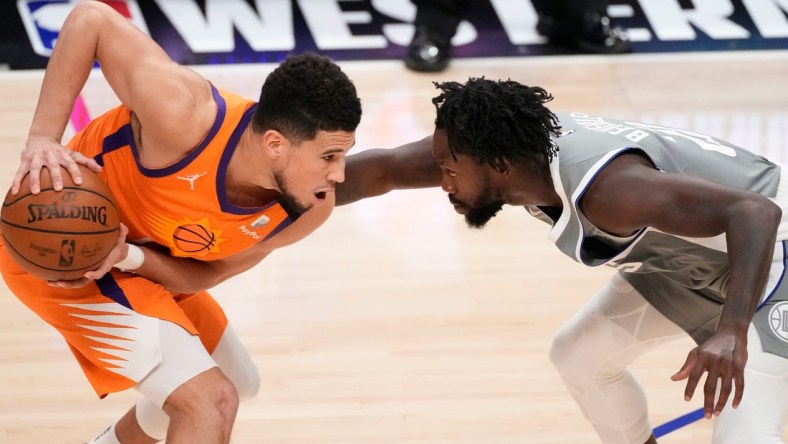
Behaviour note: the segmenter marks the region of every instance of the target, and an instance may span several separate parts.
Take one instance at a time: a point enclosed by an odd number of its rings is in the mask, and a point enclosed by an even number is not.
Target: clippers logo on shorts
[[[786,342],[788,342],[788,302],[780,302],[771,309],[769,315],[769,320],[770,326],[775,334],[777,336]]]
[[[67,16],[81,0],[17,0],[17,7],[35,53],[42,56],[50,57],[60,31]],[[145,33],[149,34],[146,24],[136,0],[100,0],[111,7]]]

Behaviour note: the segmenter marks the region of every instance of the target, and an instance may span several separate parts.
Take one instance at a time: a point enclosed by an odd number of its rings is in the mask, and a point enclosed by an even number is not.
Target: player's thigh
[[[589,299],[561,329],[569,334],[590,333],[604,336],[613,335],[622,336],[621,341],[642,341],[684,335],[683,331],[674,323],[663,315],[644,299],[642,295],[618,274],[614,274],[608,282]]]
[[[215,365],[197,335],[199,331],[176,301],[174,296],[163,287],[139,276],[117,272],[110,273],[80,289],[64,289],[50,286],[44,281],[15,269],[6,262],[1,268],[7,285],[17,297],[63,336],[87,378],[99,396],[128,389],[138,384],[163,362],[166,354],[164,349],[173,330],[185,338],[175,346],[191,350],[190,355],[197,359],[189,374],[175,379],[181,381]],[[226,322],[222,312],[214,310],[212,316]],[[171,387],[164,386],[163,392],[171,391]],[[1,253],[0,262],[8,259]]]

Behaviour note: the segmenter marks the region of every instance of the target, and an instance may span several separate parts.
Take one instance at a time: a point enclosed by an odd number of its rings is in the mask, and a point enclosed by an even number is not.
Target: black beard
[[[483,228],[502,208],[504,203],[501,201],[496,201],[472,207],[469,207],[468,211],[465,216],[466,223],[469,227],[479,229]]]
[[[469,227],[473,228],[482,229],[502,208],[504,203],[501,199],[494,200],[488,195],[484,195],[472,205],[454,198],[454,196],[449,195],[450,202],[454,205],[460,206],[466,209],[465,220]]]
[[[287,211],[294,213],[299,216],[309,210],[311,206],[307,206],[299,202],[295,196],[289,191],[289,187],[284,177],[279,173],[274,173],[274,177],[281,191],[280,202],[284,204],[290,211]]]

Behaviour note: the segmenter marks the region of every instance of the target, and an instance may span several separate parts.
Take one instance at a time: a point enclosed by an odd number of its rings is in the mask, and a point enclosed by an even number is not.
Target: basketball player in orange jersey
[[[217,88],[193,71],[176,64],[151,39],[101,2],[79,3],[66,20],[48,66],[21,163],[11,185],[14,194],[26,179],[34,193],[39,191],[42,169],[47,169],[57,190],[62,188],[64,173],[81,182],[76,164],[85,164],[98,173],[114,192],[123,225],[118,243],[100,268],[73,282],[47,282],[22,271],[0,245],[0,271],[7,285],[20,300],[62,334],[98,396],[133,388],[143,395],[139,403],[91,443],[150,443],[166,438],[168,443],[228,443],[240,400],[256,395],[259,385],[258,371],[207,289],[254,266],[274,250],[303,239],[326,220],[335,204],[334,185],[344,180],[345,157],[354,143],[362,108],[351,80],[329,59],[312,54],[290,57],[267,77],[258,104]],[[122,105],[96,118],[64,147],[60,144],[71,109],[96,59]]]

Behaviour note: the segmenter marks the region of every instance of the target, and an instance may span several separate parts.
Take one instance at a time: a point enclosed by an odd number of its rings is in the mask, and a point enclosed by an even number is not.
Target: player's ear
[[[512,166],[509,160],[507,159],[502,159],[499,163],[496,168],[498,172],[502,174],[504,177],[508,177],[512,170]]]
[[[281,132],[272,129],[265,131],[262,137],[263,142],[262,145],[264,152],[274,159],[278,158],[282,155],[282,151],[287,140]]]

